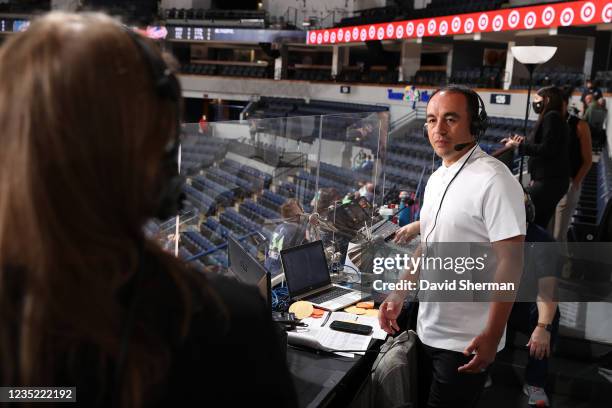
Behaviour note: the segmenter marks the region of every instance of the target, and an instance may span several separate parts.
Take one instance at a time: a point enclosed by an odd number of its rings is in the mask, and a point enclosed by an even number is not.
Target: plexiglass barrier
[[[185,206],[178,217],[162,222],[150,222],[146,231],[158,238],[164,247],[203,271],[227,271],[229,264],[227,246],[228,239],[233,238],[250,257],[258,262],[274,277],[283,272],[279,251],[308,242],[320,240],[334,281],[348,283],[368,295],[384,296],[391,284],[397,283],[403,268],[387,267],[380,262],[384,259],[407,259],[421,242],[418,238],[408,245],[396,245],[389,238],[398,227],[418,219],[424,189],[431,171],[439,165],[427,140],[422,137],[422,122],[415,121],[414,126],[400,134],[388,135],[388,112],[288,117],[209,123],[203,128],[198,124],[184,124],[180,158],[181,173],[186,177]],[[604,242],[593,252],[589,243],[570,244],[570,254],[574,259],[574,270],[584,269],[585,273],[564,273],[563,256],[557,272],[560,283],[555,300],[566,302],[610,302],[610,274],[612,262],[596,254],[612,253]],[[584,279],[585,274],[596,274],[595,279]],[[531,298],[518,297],[519,301],[535,301]],[[455,300],[455,295],[436,301]]]
[[[335,275],[342,274],[349,244],[356,239],[359,230],[370,226],[377,220],[372,209],[381,205],[386,194],[383,169],[387,144],[388,112],[304,116],[207,123],[205,127],[200,124],[184,124],[179,168],[187,180],[185,191],[185,205],[179,217],[161,222],[151,222],[147,227],[149,234],[157,236],[164,247],[203,270],[226,269],[229,265],[226,246],[229,237],[239,241],[247,252],[262,263],[274,275],[281,272],[280,250],[311,241],[322,240],[325,253]]]

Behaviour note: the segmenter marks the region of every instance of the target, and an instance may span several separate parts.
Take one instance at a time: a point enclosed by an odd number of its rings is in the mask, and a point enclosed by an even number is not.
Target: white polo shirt
[[[482,151],[479,146],[474,146],[475,150],[462,170],[449,187],[441,207],[435,229],[434,222],[444,191],[453,177],[459,170],[472,150],[468,151],[461,159],[448,167],[442,165],[432,174],[426,186],[420,221],[421,240],[428,243],[443,242],[494,242],[526,234],[526,220],[522,187],[503,163]],[[417,332],[422,342],[432,347],[460,352],[464,350],[473,338],[483,332],[487,322],[490,303],[484,302],[422,302],[419,306]],[[505,345],[505,331],[498,347],[499,352]]]

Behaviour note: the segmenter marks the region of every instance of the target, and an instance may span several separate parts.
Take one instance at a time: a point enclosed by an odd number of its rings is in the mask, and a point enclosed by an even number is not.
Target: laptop
[[[289,294],[291,301],[303,300],[311,302],[314,306],[331,311],[335,311],[356,303],[364,298],[361,292],[332,284],[322,242],[321,240],[286,249],[281,250],[281,260]]]
[[[272,309],[270,275],[266,270],[263,265],[259,262],[249,253],[245,249],[234,237],[228,237],[228,257],[230,270],[237,279],[247,285],[256,286],[265,300],[268,309],[271,315]]]

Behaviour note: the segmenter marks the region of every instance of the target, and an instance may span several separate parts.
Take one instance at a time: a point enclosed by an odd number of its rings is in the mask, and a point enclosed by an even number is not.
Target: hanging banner
[[[516,8],[511,8],[491,11],[403,21],[308,31],[307,44],[315,45],[360,42],[376,40],[391,40],[479,33],[537,29],[568,26],[592,25],[612,22],[612,1],[606,0],[596,0],[594,1],[575,1]]]

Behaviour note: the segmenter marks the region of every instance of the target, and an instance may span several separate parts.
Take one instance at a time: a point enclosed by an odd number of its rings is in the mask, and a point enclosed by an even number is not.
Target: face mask
[[[541,101],[537,101],[539,102],[532,102],[532,106],[533,110],[536,114],[538,114],[542,113],[543,109],[543,102]]]

